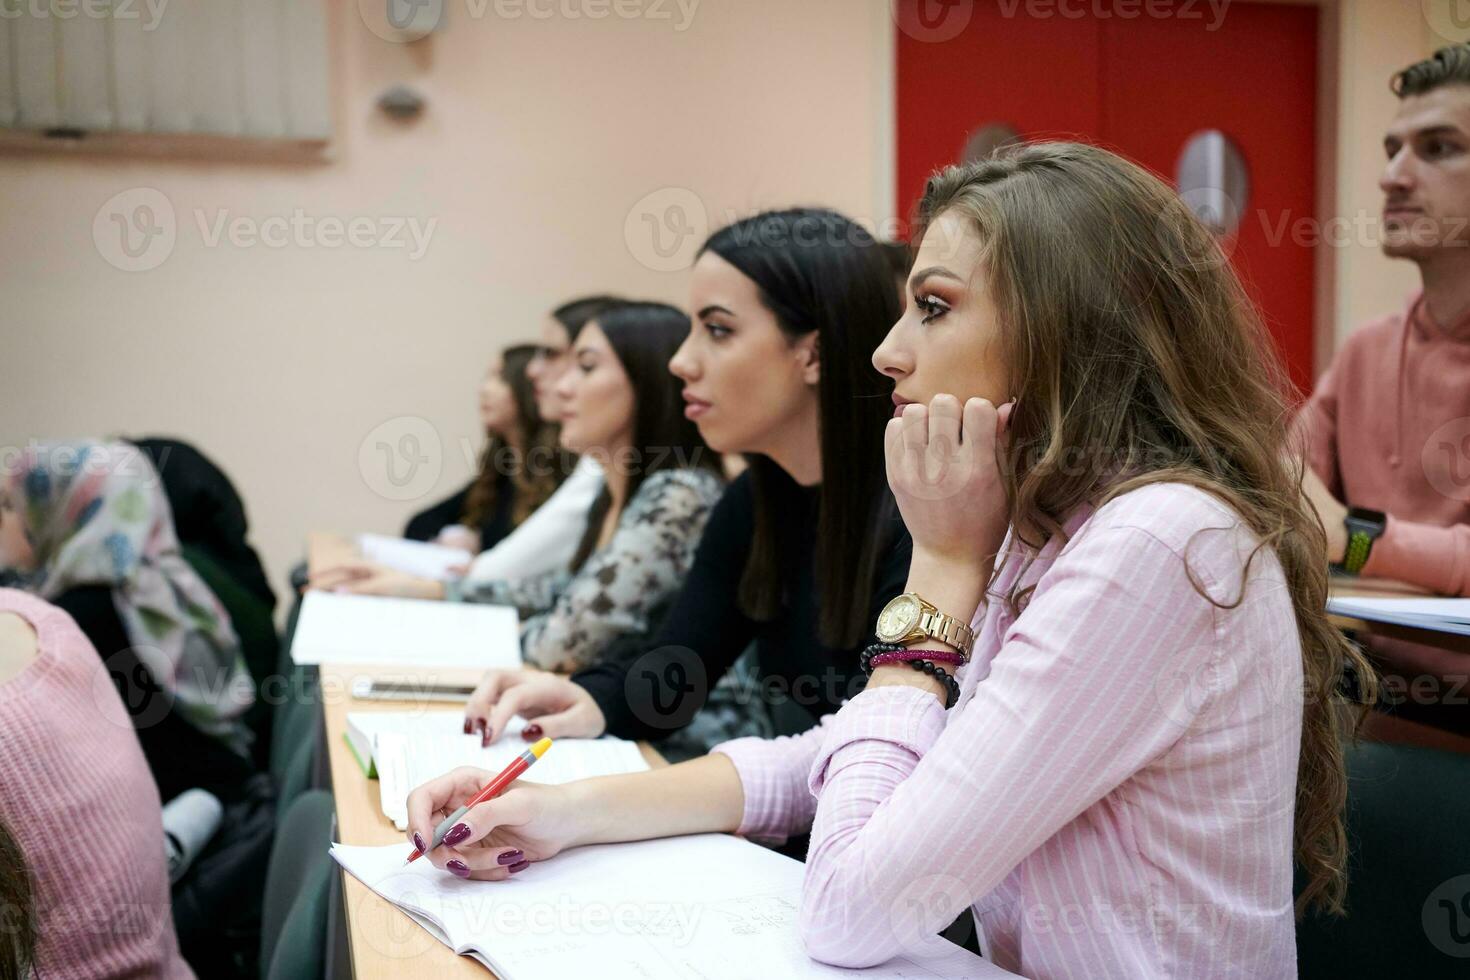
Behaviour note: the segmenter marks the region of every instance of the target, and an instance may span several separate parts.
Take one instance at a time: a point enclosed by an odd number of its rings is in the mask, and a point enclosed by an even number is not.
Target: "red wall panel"
[[[1311,243],[1291,240],[1291,222],[1315,215],[1315,110],[1317,9],[1307,6],[1234,2],[1219,19],[1205,4],[1172,3],[1176,17],[1118,17],[1110,0],[1061,0],[1061,4],[1020,0],[897,0],[896,85],[897,191],[900,214],[909,215],[930,172],[957,160],[968,134],[982,123],[1005,120],[1029,138],[1079,138],[1112,148],[1172,180],[1176,160],[1189,134],[1208,127],[1222,130],[1242,148],[1252,185],[1239,231],[1231,242],[1232,259],[1266,318],[1299,388],[1311,387],[1313,360],[1313,260]],[[963,30],[942,30],[945,15]]]

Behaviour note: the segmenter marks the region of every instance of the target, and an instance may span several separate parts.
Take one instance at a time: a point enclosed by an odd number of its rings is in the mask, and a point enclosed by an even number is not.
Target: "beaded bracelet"
[[[947,695],[945,706],[946,711],[957,703],[960,692],[958,683],[947,671],[928,660],[911,660],[906,662],[914,669],[935,677],[945,687]]]
[[[955,667],[963,666],[965,662],[963,658],[958,652],[952,651],[909,649],[895,651],[885,651],[873,654],[868,661],[870,669],[887,664],[908,662],[916,660],[926,660],[939,664],[943,663]]]
[[[946,689],[946,710],[952,708],[957,702],[960,693],[958,683],[949,673],[929,659],[911,659],[899,660],[895,658],[893,662],[907,662],[913,669],[927,673],[937,678]],[[908,653],[909,649],[898,644],[887,644],[879,643],[871,646],[864,650],[859,658],[865,674],[871,675],[874,660],[886,654]],[[938,654],[942,651],[914,651]]]
[[[860,655],[860,665],[865,675],[872,672],[874,658],[892,653],[905,654],[916,654],[926,659],[932,659],[938,662],[948,662],[955,666],[962,666],[968,662],[968,657],[962,652],[931,650],[921,650],[894,643],[876,643],[867,647]],[[904,656],[896,659],[909,660],[910,656]]]

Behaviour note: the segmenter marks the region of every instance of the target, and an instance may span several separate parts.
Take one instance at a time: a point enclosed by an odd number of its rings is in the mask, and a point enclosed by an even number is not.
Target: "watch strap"
[[[1358,575],[1367,564],[1375,541],[1382,535],[1386,526],[1386,516],[1380,512],[1355,507],[1350,509],[1344,521],[1348,537],[1343,560],[1334,567],[1350,575]]]
[[[957,619],[935,610],[925,610],[920,616],[917,629],[926,636],[940,641],[954,647],[967,656],[973,647],[974,635],[968,625]]]

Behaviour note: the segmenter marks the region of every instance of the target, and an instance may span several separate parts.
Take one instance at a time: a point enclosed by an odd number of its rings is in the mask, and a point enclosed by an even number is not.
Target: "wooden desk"
[[[1464,654],[1470,654],[1470,637],[1438,630],[1392,624],[1333,614],[1329,616],[1330,621],[1341,629],[1429,646]],[[1428,596],[1425,591],[1403,583],[1381,579],[1335,579],[1331,582],[1329,596],[1335,598],[1407,598]]]
[[[321,669],[322,695],[326,744],[337,817],[338,841],[355,845],[382,845],[406,843],[406,837],[382,814],[377,782],[366,778],[344,740],[345,717],[348,712],[416,710],[460,712],[463,706],[441,702],[417,703],[406,701],[359,700],[350,696],[354,678],[415,675],[420,679],[449,683],[476,683],[480,672],[466,669],[423,669],[417,672],[397,668],[324,665]],[[341,872],[353,975],[358,978],[472,978],[482,980],[493,975],[471,958],[458,956],[397,908],[383,900],[351,875]],[[646,744],[639,746],[651,766],[666,764],[656,751]]]

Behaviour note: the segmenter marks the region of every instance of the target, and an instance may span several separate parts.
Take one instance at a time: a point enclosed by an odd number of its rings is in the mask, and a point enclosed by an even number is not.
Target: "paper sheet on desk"
[[[868,970],[847,970],[819,964],[806,956],[795,925],[804,867],[799,862],[735,837],[711,834],[623,844],[589,846],[568,851],[503,882],[463,881],[422,861],[405,866],[408,844],[382,848],[333,846],[333,858],[368,887],[406,911],[456,952],[474,956],[505,980],[562,980],[569,977],[637,977],[653,980],[784,978],[861,976],[897,980],[949,978],[992,980],[1013,975],[936,936],[926,943],[922,960],[917,953]]]
[[[437,544],[374,534],[360,534],[357,539],[359,550],[365,559],[417,577],[445,580],[462,574],[474,557],[469,551]]]
[[[513,607],[404,598],[354,595],[311,590],[305,594],[290,653],[296,665],[334,663],[410,666],[493,668],[520,668],[521,664],[518,615]]]
[[[1328,599],[1328,612],[1344,616],[1470,636],[1470,599],[1458,598],[1366,598],[1343,597]]]
[[[401,830],[407,830],[406,798],[412,789],[459,766],[474,766],[497,773],[528,747],[519,735],[526,722],[517,716],[508,726],[504,736],[489,747],[481,747],[479,735],[447,734],[431,730],[417,732],[387,731],[376,734],[374,750],[383,813]],[[636,743],[616,738],[587,739],[557,739],[547,753],[520,778],[528,782],[558,784],[595,776],[641,771],[649,768]]]

